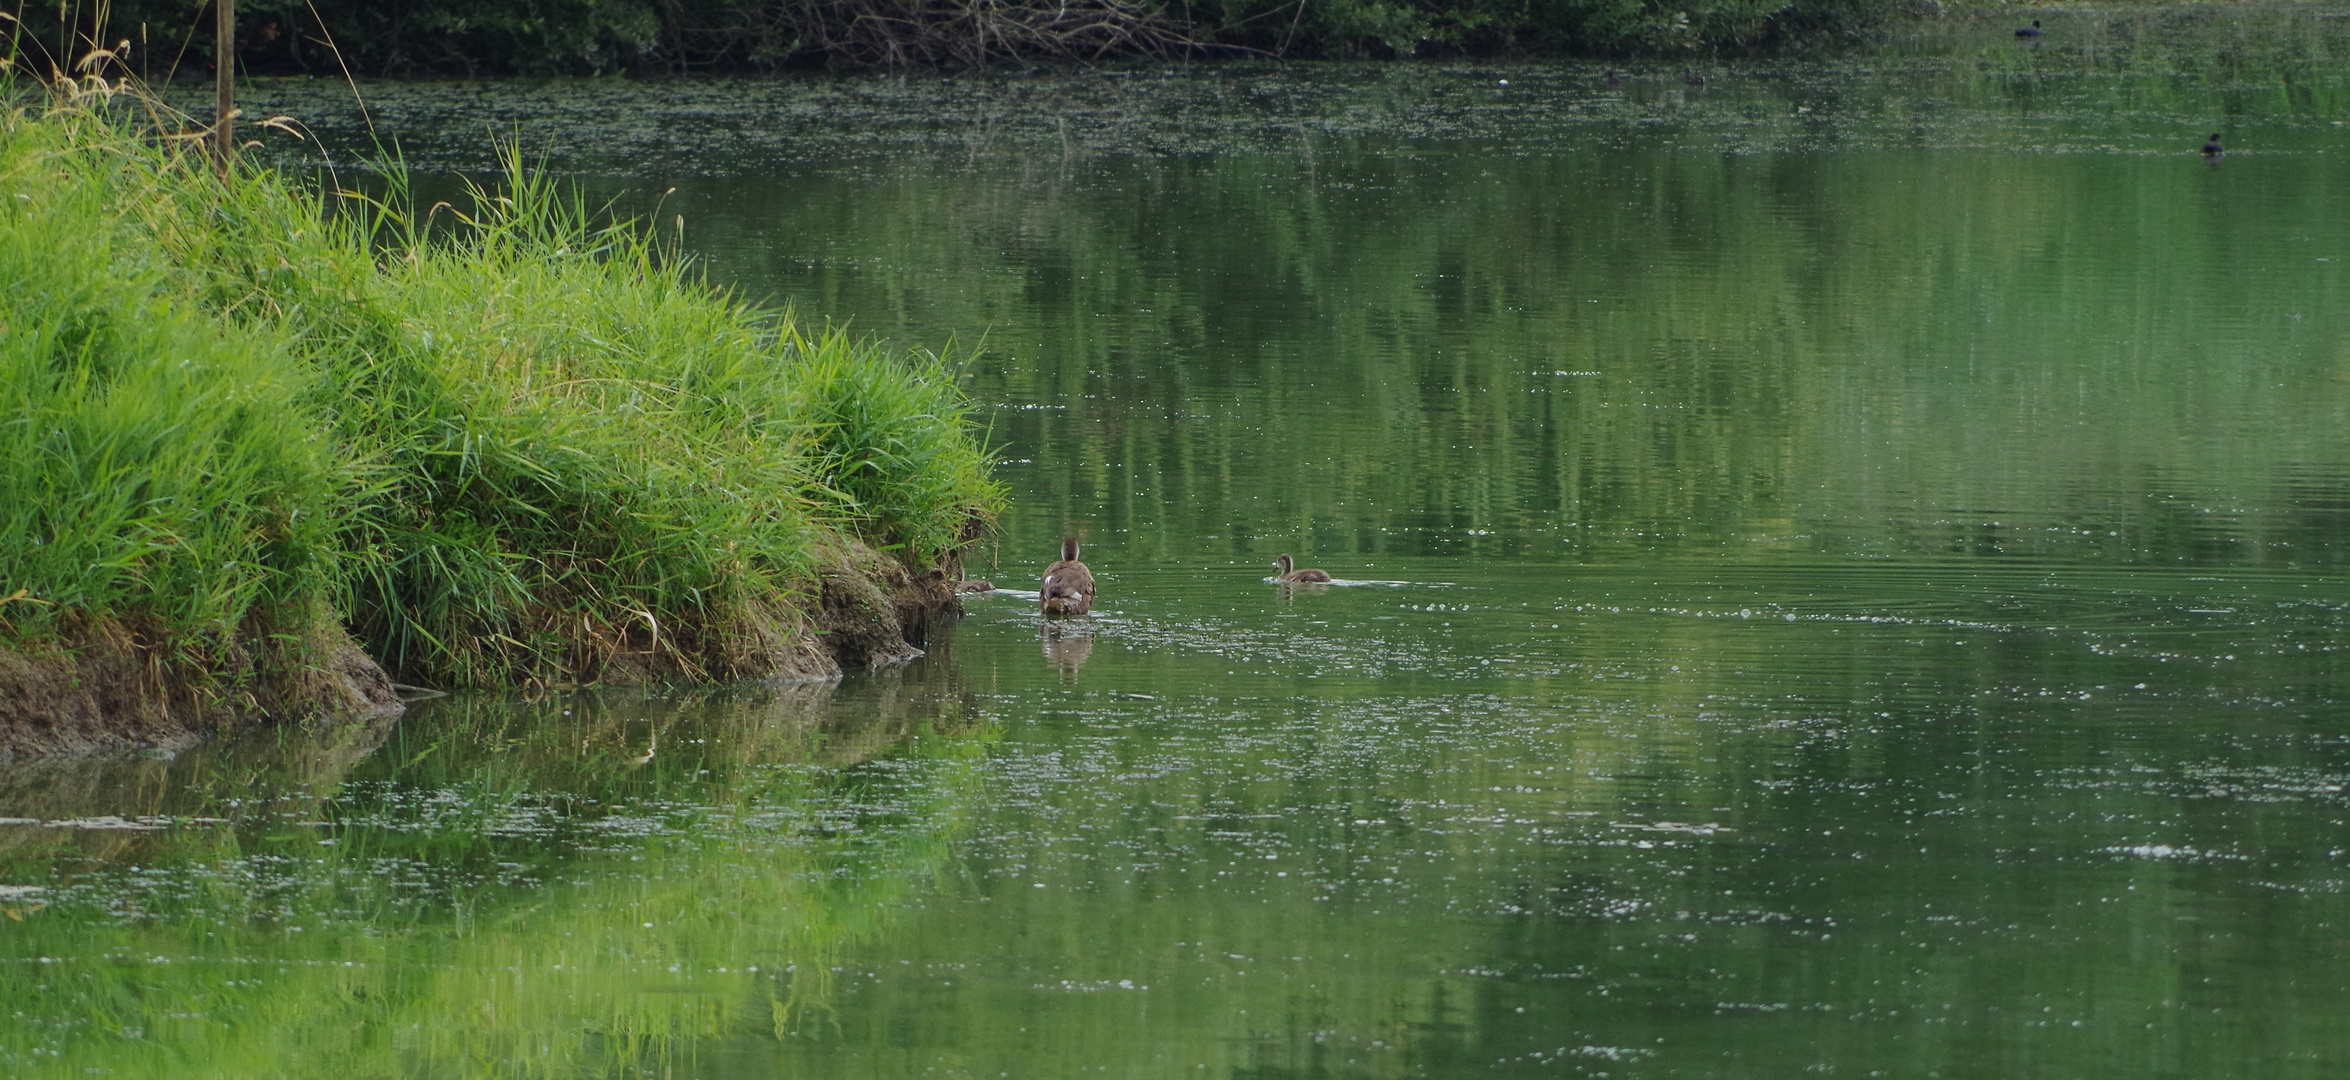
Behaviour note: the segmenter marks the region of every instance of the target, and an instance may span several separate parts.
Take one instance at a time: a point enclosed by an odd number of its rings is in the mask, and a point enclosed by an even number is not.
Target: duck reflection
[[[1330,584],[1326,582],[1305,581],[1301,582],[1281,581],[1276,584],[1277,599],[1281,607],[1290,607],[1298,594],[1312,595],[1328,591]]]
[[[1073,627],[1059,623],[1047,623],[1040,628],[1039,639],[1044,657],[1056,667],[1064,678],[1074,677],[1090,656],[1094,646],[1094,640],[1089,628]]]

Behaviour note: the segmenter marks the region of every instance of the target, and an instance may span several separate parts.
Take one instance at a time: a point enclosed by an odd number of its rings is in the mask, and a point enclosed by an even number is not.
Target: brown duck
[[[1043,577],[1040,592],[1043,613],[1048,616],[1076,616],[1088,614],[1095,594],[1095,583],[1089,568],[1079,560],[1079,543],[1073,536],[1062,541],[1062,558],[1048,567]]]
[[[1292,557],[1287,554],[1277,555],[1276,564],[1278,571],[1277,580],[1283,583],[1328,583],[1334,579],[1324,570],[1311,568],[1303,569],[1294,568]]]

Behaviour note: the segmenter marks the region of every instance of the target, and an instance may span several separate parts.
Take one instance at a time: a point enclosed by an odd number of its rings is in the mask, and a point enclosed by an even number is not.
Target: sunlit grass
[[[371,653],[408,680],[457,685],[592,679],[613,670],[689,678],[764,675],[796,636],[820,537],[843,530],[918,565],[940,560],[983,531],[1002,501],[946,365],[926,354],[902,359],[839,330],[806,332],[788,315],[751,309],[713,288],[638,222],[612,222],[506,148],[504,181],[470,189],[462,205],[415,206],[397,169],[385,197],[320,192],[245,164],[220,179],[208,161],[77,106],[12,114],[0,132],[0,173],[12,186],[0,228],[0,272],[25,285],[8,289],[9,318],[29,332],[6,335],[10,465],[0,483],[0,589],[12,634],[39,636],[66,614],[163,616],[182,634],[235,626],[258,605],[330,598]]]
[[[129,153],[107,126],[87,114],[38,120],[0,115],[0,463],[0,634],[20,641],[45,639],[90,619],[133,619],[197,652],[221,647],[249,618],[325,595],[338,565],[337,544],[349,511],[344,463],[304,399],[312,379],[282,340],[240,332],[184,302],[174,270],[157,259],[135,194],[186,182],[185,170],[164,153]]]

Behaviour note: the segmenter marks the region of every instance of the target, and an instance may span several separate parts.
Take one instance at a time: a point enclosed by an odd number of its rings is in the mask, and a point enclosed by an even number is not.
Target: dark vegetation
[[[195,144],[156,134],[151,107],[96,81],[0,112],[0,657],[86,656],[98,642],[156,672],[162,690],[274,712],[302,711],[276,688],[302,684],[352,637],[397,678],[440,686],[805,674],[830,576],[855,576],[866,593],[947,568],[994,516],[1001,498],[947,365],[746,307],[708,286],[637,223],[611,223],[509,154],[507,181],[448,206],[414,206],[396,180],[387,198],[324,192],[246,163],[221,174]],[[35,662],[18,684],[54,677]],[[0,705],[12,688],[0,663]]]
[[[317,0],[248,0],[240,5],[239,64],[255,72],[335,74],[339,60],[361,75],[648,72],[796,67],[957,66],[1123,57],[1524,55],[1679,55],[1850,39],[1922,0],[1061,0]],[[126,0],[93,10],[85,5],[21,8],[20,51],[40,65],[129,41],[134,67],[153,78],[208,69],[212,53],[206,4],[199,0]]]

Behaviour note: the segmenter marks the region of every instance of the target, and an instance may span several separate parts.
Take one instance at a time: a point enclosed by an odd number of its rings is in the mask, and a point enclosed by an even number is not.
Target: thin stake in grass
[[[235,4],[234,0],[215,0],[216,116],[213,135],[214,152],[225,177],[235,152],[234,131]]]

